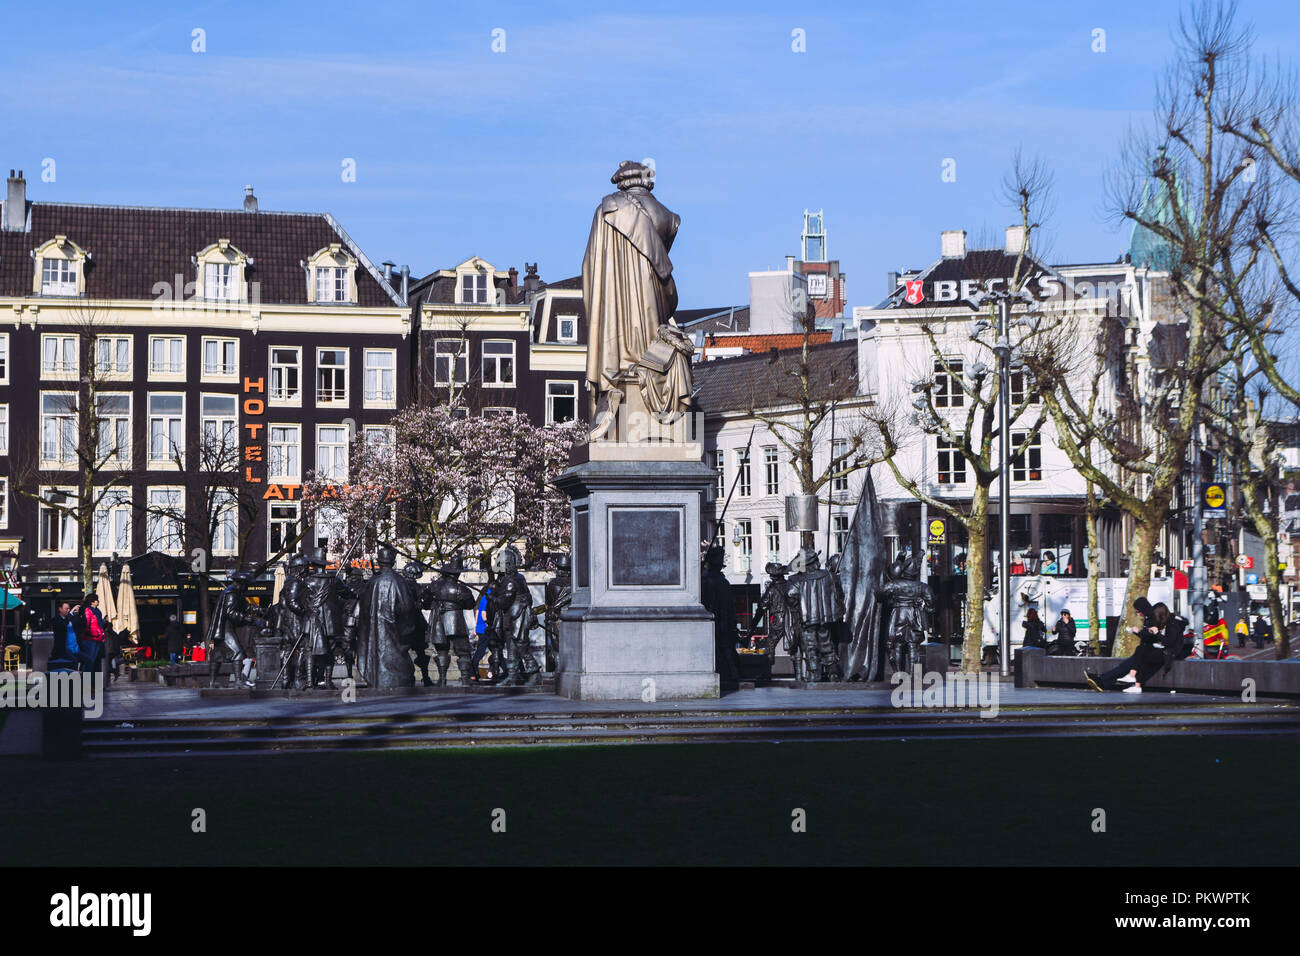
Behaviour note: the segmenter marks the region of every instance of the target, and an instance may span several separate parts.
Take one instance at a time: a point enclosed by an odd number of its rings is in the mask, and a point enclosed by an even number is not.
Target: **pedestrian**
[[[107,633],[103,617],[98,607],[99,597],[93,592],[89,592],[80,605],[84,626],[78,633],[78,642],[82,652],[82,672],[93,674],[101,670],[105,657]]]
[[[58,604],[54,628],[54,641],[47,666],[50,672],[76,672],[80,662],[79,646],[74,625],[70,602],[64,600]]]
[[[1140,643],[1134,654],[1115,667],[1099,675],[1085,669],[1084,675],[1089,686],[1098,691],[1112,689],[1118,684],[1129,684],[1124,693],[1141,693],[1146,682],[1163,668],[1167,670],[1172,661],[1187,656],[1184,652],[1186,620],[1172,613],[1162,601],[1153,606],[1143,597],[1134,602],[1134,607],[1144,614],[1143,626],[1128,630],[1140,637]]]
[[[1249,628],[1245,617],[1239,617],[1234,628],[1236,634],[1238,647],[1245,647],[1249,634]]]
[[[184,651],[184,630],[178,619],[177,615],[173,613],[169,617],[168,623],[163,631],[170,663],[174,665],[179,663]]]
[[[1022,647],[1037,647],[1047,649],[1045,624],[1040,620],[1036,609],[1031,607],[1027,610],[1022,626],[1026,632],[1022,643]]]
[[[487,612],[491,588],[486,588],[481,595],[476,610],[475,623],[476,645],[470,663],[470,673],[467,679],[474,682],[479,680],[479,665],[483,658],[490,651],[490,640],[491,636],[488,632]]]
[[[1261,614],[1256,620],[1253,633],[1253,638],[1257,649],[1263,649],[1272,638],[1270,622]]]
[[[1072,655],[1076,652],[1074,644],[1077,631],[1077,626],[1068,609],[1063,608],[1053,630],[1057,637],[1054,653],[1058,655]]]

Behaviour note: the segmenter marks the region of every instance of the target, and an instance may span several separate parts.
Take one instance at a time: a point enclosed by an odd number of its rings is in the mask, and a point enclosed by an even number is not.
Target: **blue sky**
[[[1156,79],[1170,53],[1178,2],[774,4],[667,2],[617,5],[615,14],[571,3],[182,3],[145,0],[127,5],[76,2],[6,10],[6,56],[0,68],[5,168],[22,167],[35,200],[237,208],[245,182],[254,184],[264,209],[332,212],[375,261],[391,259],[420,275],[479,254],[502,268],[536,261],[549,280],[577,274],[593,208],[620,159],[655,159],[658,197],[684,219],[673,255],[683,308],[746,302],[748,271],[778,266],[797,250],[803,210],[825,208],[830,252],[849,276],[850,305],[872,304],[883,293],[887,270],[924,266],[937,255],[941,229],[964,228],[975,238],[996,239],[1015,214],[1001,203],[998,186],[1016,146],[1047,161],[1055,177],[1054,214],[1048,223],[1052,258],[1057,262],[1110,261],[1125,250],[1128,234],[1107,221],[1103,174],[1130,124],[1149,123]],[[1300,62],[1300,19],[1291,3],[1244,0],[1240,12],[1258,31],[1257,52]],[[957,182],[941,182],[941,163],[955,159]],[[206,53],[191,52],[195,28],[205,30]],[[54,183],[39,178],[44,159],[56,161]],[[794,29],[804,30],[807,52],[792,52]],[[493,53],[493,29],[505,30],[505,52]],[[342,181],[341,163],[356,162],[356,182]],[[1091,51],[1097,28],[1105,30],[1106,53]]]

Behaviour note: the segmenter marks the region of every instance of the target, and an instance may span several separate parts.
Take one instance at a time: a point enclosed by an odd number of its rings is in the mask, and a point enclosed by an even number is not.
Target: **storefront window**
[[[1041,562],[1040,573],[1075,577],[1086,576],[1085,546],[1076,539],[1077,520],[1075,515],[1045,514],[1040,517],[1040,540]]]

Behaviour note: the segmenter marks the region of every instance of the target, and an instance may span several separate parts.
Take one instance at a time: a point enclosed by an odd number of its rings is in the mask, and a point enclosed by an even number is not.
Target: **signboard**
[[[1266,601],[1268,597],[1267,594],[1267,589],[1265,585],[1254,584],[1250,584],[1247,588],[1248,595],[1251,600],[1258,601]]]
[[[1185,573],[1190,572],[1194,565],[1194,559],[1183,559],[1180,563],[1180,570]]]
[[[1259,581],[1258,573],[1254,572],[1246,574],[1246,585],[1258,585]]]
[[[1225,485],[1218,483],[1205,483],[1202,490],[1203,516],[1208,517],[1224,517],[1226,513],[1226,502],[1227,498]]]
[[[1247,570],[1253,569],[1254,565],[1253,557],[1243,554],[1239,554],[1236,558],[1236,563],[1239,568]]]
[[[192,625],[197,623],[197,611],[191,610],[183,611],[183,624]]]
[[[929,544],[936,545],[944,544],[946,540],[946,525],[944,520],[940,519],[934,519],[929,522],[928,528],[929,532]]]

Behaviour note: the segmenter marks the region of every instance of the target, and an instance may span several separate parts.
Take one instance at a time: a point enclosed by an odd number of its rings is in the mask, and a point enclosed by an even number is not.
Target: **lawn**
[[[588,748],[445,750],[210,758],[138,758],[57,763],[12,759],[0,764],[9,807],[23,808],[9,819],[2,854],[8,864],[760,864],[995,865],[999,864],[1292,865],[1300,855],[1300,822],[1293,808],[1300,742],[1295,738],[1185,737],[632,746]],[[193,809],[205,809],[207,833],[191,832]],[[806,833],[790,829],[795,808],[806,811]],[[1106,812],[1106,832],[1093,832],[1094,808]],[[495,809],[505,810],[505,833],[491,831]],[[1215,823],[1219,808],[1233,813],[1233,823]]]

